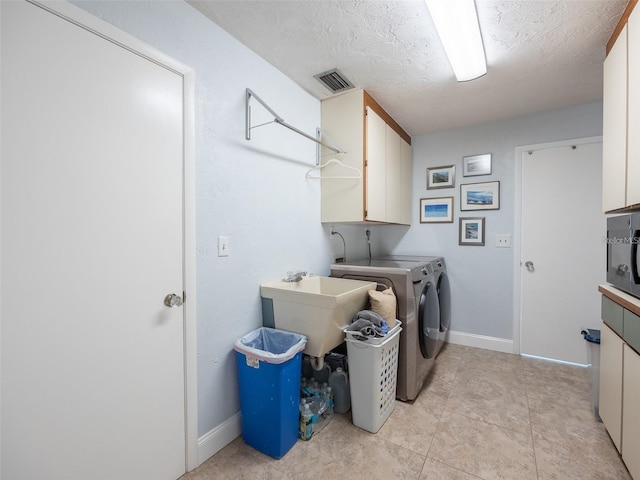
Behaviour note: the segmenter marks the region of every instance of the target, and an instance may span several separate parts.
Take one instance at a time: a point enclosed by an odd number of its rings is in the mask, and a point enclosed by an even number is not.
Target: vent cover
[[[333,69],[313,76],[315,78],[328,88],[331,92],[336,93],[341,92],[355,87],[350,81],[346,79],[343,74],[336,69]]]

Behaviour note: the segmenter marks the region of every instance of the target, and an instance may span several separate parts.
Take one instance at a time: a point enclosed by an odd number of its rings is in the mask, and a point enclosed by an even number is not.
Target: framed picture
[[[467,156],[463,157],[463,177],[474,176],[488,175],[492,173],[492,157],[490,153],[486,154]]]
[[[499,181],[494,182],[465,184],[461,184],[461,211],[482,210],[495,210],[499,209]]]
[[[459,220],[459,245],[484,246],[485,242],[485,217],[461,217]]]
[[[453,223],[453,203],[454,197],[424,198],[420,200],[420,223]]]
[[[455,186],[455,165],[446,166],[431,168],[427,168],[427,189],[451,188]]]

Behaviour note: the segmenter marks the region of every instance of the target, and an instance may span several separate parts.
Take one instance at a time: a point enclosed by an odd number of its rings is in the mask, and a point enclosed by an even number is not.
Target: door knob
[[[525,264],[525,266],[529,272],[531,272],[535,271],[534,265],[532,261],[526,261]]]
[[[179,296],[175,294],[172,293],[167,295],[164,300],[164,304],[168,307],[178,307],[182,305],[183,303],[183,299]]]

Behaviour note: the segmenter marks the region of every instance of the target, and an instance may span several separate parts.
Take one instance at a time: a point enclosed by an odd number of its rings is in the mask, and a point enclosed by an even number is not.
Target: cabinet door
[[[400,197],[401,195],[400,206],[401,211],[400,220],[400,224],[410,225],[412,217],[412,207],[411,203],[412,197],[412,152],[410,144],[401,139],[401,176]]]
[[[622,457],[627,467],[633,478],[640,479],[640,365],[640,356],[629,345],[624,345],[624,381],[622,432]]]
[[[628,82],[629,89],[628,94],[627,163],[627,205],[640,204],[640,97],[640,8],[635,8],[629,18],[628,23],[628,50],[627,54]]]
[[[623,341],[606,324],[602,324],[601,331],[600,358],[600,380],[599,403],[599,414],[616,447],[620,452],[622,437],[622,403]]]
[[[366,130],[366,194],[365,192],[366,203],[365,208],[367,212],[366,220],[384,222],[386,219],[386,122],[371,109],[367,107]]]
[[[402,140],[395,130],[386,124],[386,197],[387,201],[386,210],[386,221],[392,223],[401,223],[402,193],[401,177],[402,173],[401,144]]]
[[[627,26],[625,26],[606,59],[604,63],[603,108],[603,212],[625,207],[626,203],[626,183],[627,109]]]

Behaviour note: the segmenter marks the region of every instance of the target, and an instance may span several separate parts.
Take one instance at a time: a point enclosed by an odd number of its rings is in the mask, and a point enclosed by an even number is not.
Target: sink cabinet
[[[322,101],[322,129],[329,138],[346,150],[347,154],[332,154],[329,150],[321,149],[323,163],[332,158],[336,158],[348,166],[356,168],[362,172],[362,178],[340,178],[350,171],[336,164],[323,168],[321,175],[321,222],[339,222],[352,223],[373,222],[410,225],[411,221],[411,193],[412,179],[411,138],[365,90],[355,90]]]

